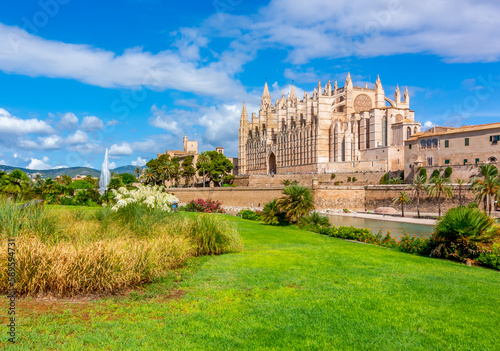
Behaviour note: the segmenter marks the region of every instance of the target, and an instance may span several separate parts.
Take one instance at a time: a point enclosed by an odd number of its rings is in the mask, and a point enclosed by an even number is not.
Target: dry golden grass
[[[139,218],[124,219],[111,213],[97,216],[90,214],[84,215],[67,210],[53,214],[41,213],[18,213],[20,224],[15,231],[16,249],[15,256],[17,268],[16,278],[18,294],[34,295],[49,293],[60,296],[69,296],[92,293],[111,293],[123,288],[136,286],[150,282],[166,274],[168,270],[181,266],[189,257],[197,255],[218,254],[242,250],[241,240],[234,224],[217,215],[204,215],[184,217],[180,214],[175,216],[141,212]],[[7,237],[12,237],[13,231],[0,228],[1,237],[0,250],[0,293],[7,293],[9,286],[7,271],[8,262]],[[46,229],[45,222],[50,224]]]

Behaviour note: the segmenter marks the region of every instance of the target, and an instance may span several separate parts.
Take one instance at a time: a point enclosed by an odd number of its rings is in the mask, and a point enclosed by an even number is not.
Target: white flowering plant
[[[164,186],[146,186],[140,185],[138,189],[134,190],[128,190],[124,187],[119,188],[118,190],[112,189],[116,203],[111,209],[116,212],[120,209],[128,206],[134,204],[146,205],[149,209],[158,209],[169,212],[171,211],[171,206],[174,202],[178,202],[178,198],[174,195],[166,192]]]

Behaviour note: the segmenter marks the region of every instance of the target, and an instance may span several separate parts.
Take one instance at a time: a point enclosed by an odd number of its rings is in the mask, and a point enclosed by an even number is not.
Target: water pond
[[[433,231],[434,227],[433,225],[406,223],[381,220],[377,219],[361,218],[328,214],[327,216],[330,220],[330,224],[337,226],[352,226],[358,228],[369,228],[375,234],[382,230],[384,236],[389,230],[392,237],[399,239],[405,232],[411,235],[415,235],[418,237],[425,237],[430,236]]]

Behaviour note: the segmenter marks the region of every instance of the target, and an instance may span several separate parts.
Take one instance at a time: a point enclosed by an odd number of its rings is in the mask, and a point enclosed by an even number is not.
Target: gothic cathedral
[[[323,87],[320,82],[311,95],[305,93],[302,100],[297,99],[293,85],[287,97],[283,95],[273,106],[267,83],[265,83],[258,118],[254,112],[249,122],[244,102],[241,115],[239,133],[239,174],[276,174],[320,172],[325,173],[363,171],[395,171],[404,169],[404,141],[420,130],[421,125],[414,120],[414,111],[410,110],[410,100],[407,87],[402,100],[399,85],[396,89],[394,100],[386,97],[379,76],[373,89],[354,86],[349,73],[343,88],[338,88],[336,79],[333,88],[330,81]]]

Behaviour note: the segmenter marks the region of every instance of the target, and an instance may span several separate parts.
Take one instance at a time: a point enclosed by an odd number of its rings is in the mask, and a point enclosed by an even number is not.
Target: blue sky
[[[242,101],[246,101],[249,112],[257,112],[266,77],[274,100],[294,82],[299,94],[313,89],[317,82],[338,79],[341,87],[348,71],[357,85],[373,84],[379,74],[387,95],[393,95],[396,84],[409,87],[412,108],[418,121],[426,128],[433,125],[461,125],[500,122],[500,3],[496,0],[356,0],[275,0],[269,1],[225,0],[177,2],[161,0],[48,0],[34,1],[0,2],[0,164],[37,169],[80,166],[101,167],[105,148],[109,148],[111,161],[117,166],[132,164],[139,166],[166,149],[181,149],[184,131],[190,139],[197,138],[200,151],[223,145],[228,156],[237,156],[237,135]]]

